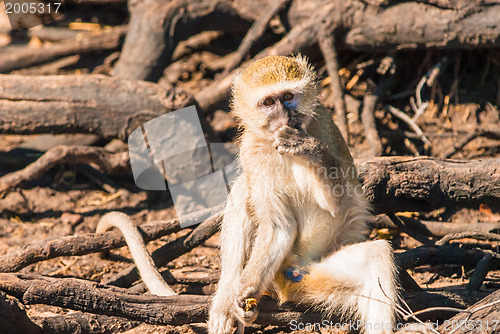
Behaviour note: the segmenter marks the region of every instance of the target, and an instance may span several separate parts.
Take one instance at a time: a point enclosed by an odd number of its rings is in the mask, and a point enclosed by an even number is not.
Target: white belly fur
[[[295,246],[298,254],[304,254],[311,260],[317,260],[325,255],[324,252],[332,248],[331,245],[336,240],[334,235],[336,228],[331,227],[337,223],[335,218],[336,214],[334,204],[324,185],[307,167],[298,163],[292,163],[291,168],[293,178],[299,190],[297,197],[294,199],[295,217],[297,221],[299,232],[299,236]]]

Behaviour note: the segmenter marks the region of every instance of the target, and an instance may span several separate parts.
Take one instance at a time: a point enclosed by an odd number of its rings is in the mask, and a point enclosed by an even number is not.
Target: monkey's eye
[[[284,102],[285,101],[289,101],[293,99],[294,95],[291,93],[285,93],[282,98]]]
[[[275,103],[274,99],[270,98],[266,98],[263,102],[264,105],[266,106],[270,106],[274,104],[275,104]]]

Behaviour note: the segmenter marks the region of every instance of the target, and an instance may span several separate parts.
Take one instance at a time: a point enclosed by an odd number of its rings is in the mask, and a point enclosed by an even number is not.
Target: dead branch
[[[479,127],[467,135],[461,140],[448,150],[442,153],[442,158],[449,158],[462,149],[466,145],[474,139],[478,137],[483,136],[495,138],[500,138],[500,130],[496,129],[493,127],[486,127],[482,126],[484,127]]]
[[[473,231],[465,231],[467,232],[462,232],[449,234],[443,237],[443,238],[436,242],[436,245],[440,246],[445,245],[451,241],[454,240],[467,238],[471,238],[483,240],[500,241],[500,235],[495,233],[489,233]]]
[[[159,86],[151,83],[115,78],[99,75],[35,76],[0,75],[0,133],[21,134],[48,133],[96,133],[105,138],[127,138],[129,133],[147,121],[172,110],[179,109],[196,104],[191,95],[182,89],[174,88],[170,90],[166,90]]]
[[[307,8],[293,11],[293,5],[289,13],[292,29],[281,41],[259,54],[258,58],[270,53],[282,55],[304,51],[317,42],[320,34],[324,30],[331,33],[335,28],[347,48],[380,51],[429,47],[454,48],[491,47],[499,44],[500,27],[496,23],[496,19],[500,14],[500,5],[476,2],[464,7],[450,9],[417,2],[401,3],[395,2],[379,7],[367,6],[363,0],[348,0],[332,2],[316,2]],[[203,26],[200,21],[212,24],[221,20],[208,20],[209,13],[215,16],[224,16],[224,27],[216,27],[220,30],[249,25],[249,19],[253,20],[264,14],[265,5],[252,7],[253,12],[239,9],[240,2],[231,3],[223,0],[205,0],[189,4],[190,11],[182,11],[186,6],[182,0],[162,4],[145,1],[135,3],[131,10],[130,33],[127,37],[122,54],[113,75],[139,79],[157,80],[164,67],[168,65],[175,45],[181,40],[180,31],[188,32],[191,37],[198,32],[193,30],[196,25]],[[221,76],[197,96],[200,105],[206,110],[228,96],[232,74]],[[238,24],[226,23],[227,19]]]
[[[361,117],[364,128],[366,140],[368,141],[370,148],[370,156],[375,157],[379,156],[383,153],[383,149],[381,141],[376,128],[376,122],[374,114],[379,98],[377,95],[368,94],[364,96]]]
[[[348,141],[348,127],[344,94],[340,77],[338,73],[339,69],[334,37],[330,34],[325,34],[320,36],[319,41],[319,45],[324,58],[329,76],[331,81],[330,84],[332,92],[332,97],[337,120],[336,124],[341,132],[347,143]]]
[[[41,261],[63,256],[76,256],[105,251],[125,246],[126,242],[120,232],[114,231],[98,234],[88,234],[67,236],[59,238],[41,241],[27,245],[6,255],[0,256],[0,272],[15,272],[31,264]],[[177,232],[181,229],[178,220],[174,219],[169,221],[156,222],[140,225],[142,231],[143,237],[146,242],[160,238],[162,236]]]
[[[489,271],[490,267],[492,263],[493,255],[495,253],[486,251],[484,255],[477,263],[475,267],[472,275],[466,288],[467,291],[479,291]]]
[[[500,290],[499,290],[492,293],[472,306],[448,320],[439,327],[439,331],[442,333],[449,333],[453,332],[455,334],[476,333],[483,330],[486,333],[494,333],[498,332],[498,324],[500,317]]]
[[[56,278],[19,274],[10,274],[2,273],[0,277],[0,290],[19,299],[23,304],[44,304],[104,315],[116,316],[152,324],[175,325],[206,321],[209,296],[195,295],[180,295],[165,297],[132,294],[126,290],[120,288],[102,285],[95,282],[72,278]],[[259,315],[256,324],[287,326],[292,319],[300,322],[320,322],[323,318],[320,314],[308,311],[302,306],[287,304],[278,307],[274,301],[265,298],[259,302]],[[469,300],[478,300],[473,297],[464,298],[464,296],[442,292],[417,292],[405,295],[409,305],[416,310],[436,305],[447,305],[457,307],[469,305]]]
[[[244,32],[252,25],[248,19],[238,13],[237,6],[226,0],[199,0],[195,1],[179,0],[164,2],[149,0],[131,2],[129,9],[131,15],[129,32],[126,37],[122,53],[112,73],[114,76],[132,79],[142,80],[157,81],[166,66],[170,63],[173,52],[177,43],[205,30],[217,30],[231,32]]]
[[[106,172],[116,172],[129,170],[128,152],[115,153],[111,153],[102,148],[89,146],[58,146],[49,150],[34,162],[25,168],[15,172],[10,173],[0,177],[0,193],[4,192],[20,185],[26,181],[36,179],[56,165],[67,163],[76,164],[83,163],[88,164],[93,163]]]
[[[382,155],[383,151],[383,146],[377,130],[375,115],[376,107],[380,100],[384,95],[386,91],[390,89],[393,84],[395,75],[395,68],[393,56],[389,56],[384,59],[384,61],[387,65],[383,67],[384,68],[378,72],[383,76],[373,93],[367,93],[363,99],[363,106],[361,114],[361,118],[364,129],[366,139],[370,147],[370,156],[374,157]]]
[[[116,49],[121,45],[122,39],[126,33],[128,28],[126,25],[104,30],[98,33],[84,33],[81,38],[69,39],[59,43],[45,45],[39,48],[25,48],[21,50],[17,50],[10,52],[3,52],[0,56],[0,73],[6,73],[18,69],[49,62],[65,56],[102,50],[109,50]]]
[[[398,118],[403,121],[414,131],[417,136],[425,145],[426,150],[427,152],[431,151],[432,147],[431,143],[430,142],[424,134],[420,127],[415,123],[413,119],[403,112],[391,106],[388,106],[388,110],[394,115]]]
[[[478,262],[482,259],[487,252],[479,249],[468,250],[457,246],[448,245],[446,246],[423,246],[408,250],[402,253],[399,253],[395,255],[399,267],[404,270],[414,268],[423,265],[437,265],[448,264],[461,265],[469,267],[475,267]],[[499,267],[500,263],[500,255],[495,254],[492,260],[490,269]]]
[[[395,214],[391,212],[386,214],[398,228],[403,232],[407,234],[411,237],[420,242],[424,245],[432,245],[435,243],[434,242],[415,228],[414,228],[413,224],[409,223],[408,223]]]
[[[449,234],[464,232],[478,232],[487,233],[496,230],[500,230],[500,222],[495,222],[491,223],[487,222],[479,222],[475,223],[471,222],[452,222],[430,221],[426,221],[405,217],[399,217],[402,219],[413,227],[422,234],[429,237],[442,237]],[[383,216],[378,216],[375,224],[378,228],[387,227],[394,228],[398,227],[387,217]]]
[[[231,71],[240,64],[243,59],[247,54],[252,46],[264,33],[268,26],[270,20],[291,0],[275,0],[270,2],[265,11],[263,15],[256,20],[240,44],[239,48],[236,52],[236,56],[229,62],[225,68],[226,73]]]
[[[30,276],[19,274],[5,274],[0,274],[0,289],[6,293],[14,296],[26,304],[45,304],[93,313],[123,317],[128,319],[141,321],[152,324],[175,325],[180,325],[188,323],[206,321],[207,309],[210,296],[192,295],[180,295],[169,297],[160,297],[152,295],[141,295],[131,294],[123,289],[98,284],[94,282],[71,278],[57,279],[39,276]],[[262,300],[259,305],[260,314],[257,323],[269,325],[286,325],[292,320],[303,321],[308,320],[320,321],[322,316],[316,313],[304,313],[294,310],[289,306],[278,308],[274,301]]]

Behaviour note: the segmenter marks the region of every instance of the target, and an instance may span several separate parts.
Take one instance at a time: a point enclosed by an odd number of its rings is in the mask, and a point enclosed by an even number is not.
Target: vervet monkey
[[[328,111],[321,106],[318,100],[319,90],[316,73],[303,57],[270,56],[256,61],[237,75],[233,84],[232,112],[239,120],[242,129],[239,160],[241,172],[233,184],[224,212],[220,242],[222,269],[217,291],[211,305],[208,325],[210,334],[229,334],[235,325],[239,334],[256,319],[259,299],[266,290],[281,301],[292,301],[311,305],[323,311],[326,316],[334,314],[364,324],[359,330],[368,334],[392,332],[391,327],[395,319],[396,297],[395,268],[390,245],[384,240],[366,242],[364,231],[371,218],[348,148]],[[127,215],[110,212],[101,219],[97,231],[102,232],[111,226],[118,226],[123,232],[144,282],[151,292],[160,295],[170,295],[174,293],[161,278],[147,252],[141,237]]]
[[[220,241],[222,268],[218,289],[212,302],[208,325],[210,334],[230,334],[236,324],[239,334],[257,318],[259,298],[267,291],[282,301],[293,301],[311,305],[321,310],[328,316],[333,314],[365,324],[360,330],[366,333],[389,333],[395,318],[396,289],[394,264],[390,245],[384,240],[365,242],[364,230],[371,216],[360,186],[349,150],[329,112],[319,104],[317,74],[303,57],[270,56],[256,61],[238,74],[233,83],[232,112],[239,120],[242,129],[239,160],[241,173],[234,182],[225,208]]]

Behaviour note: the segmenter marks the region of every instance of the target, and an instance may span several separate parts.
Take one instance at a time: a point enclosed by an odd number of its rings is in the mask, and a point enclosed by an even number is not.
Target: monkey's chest
[[[328,188],[321,182],[321,178],[309,169],[301,165],[292,165],[291,169],[293,178],[292,182],[296,184],[297,190],[295,194],[293,209],[295,218],[297,223],[298,232],[296,242],[294,247],[295,253],[305,257],[305,261],[308,259],[315,261],[323,257],[325,253],[334,248],[335,239],[335,228],[336,222],[335,203],[328,192]]]

